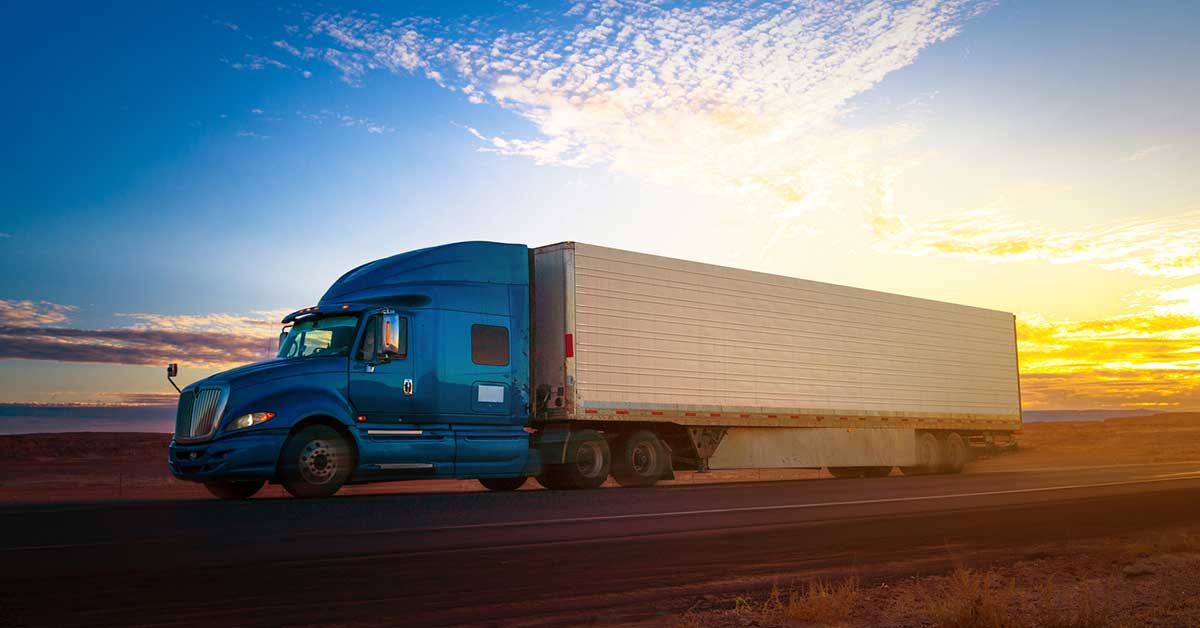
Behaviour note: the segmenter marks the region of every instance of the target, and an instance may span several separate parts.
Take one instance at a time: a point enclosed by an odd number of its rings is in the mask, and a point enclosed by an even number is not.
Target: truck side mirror
[[[283,330],[278,337],[278,342],[276,348],[276,354],[282,349],[291,328]]]
[[[406,329],[403,329],[405,322],[396,312],[385,312],[375,319],[378,328],[375,330],[376,336],[379,340],[376,351],[376,357],[382,361],[398,357],[403,358],[406,353]]]

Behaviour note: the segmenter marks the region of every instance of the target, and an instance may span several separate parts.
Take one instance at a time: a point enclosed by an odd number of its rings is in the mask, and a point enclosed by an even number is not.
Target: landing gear
[[[265,482],[260,480],[258,481],[212,481],[204,483],[205,488],[214,496],[223,500],[244,500],[249,498],[255,494],[264,486]]]
[[[291,436],[285,445],[281,465],[281,483],[290,494],[299,498],[325,497],[335,494],[349,478],[354,468],[354,457],[349,445],[339,432],[325,425],[312,425]]]

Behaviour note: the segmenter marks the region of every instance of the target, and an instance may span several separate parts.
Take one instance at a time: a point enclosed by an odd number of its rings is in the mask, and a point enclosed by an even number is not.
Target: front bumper
[[[195,444],[180,444],[172,441],[169,448],[169,465],[172,473],[177,479],[199,482],[211,480],[270,480],[275,476],[277,461],[288,434],[259,431]]]

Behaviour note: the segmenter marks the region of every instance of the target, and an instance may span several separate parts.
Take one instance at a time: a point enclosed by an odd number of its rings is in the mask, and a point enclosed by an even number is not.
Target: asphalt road
[[[920,477],[726,484],[568,492],[406,494],[339,497],[324,500],[258,499],[238,503],[209,500],[0,507],[0,623],[20,625],[273,625],[302,624],[389,625],[571,624],[648,618],[685,609],[699,597],[743,590],[754,579],[783,574],[860,571],[900,563],[940,568],[959,553],[990,550],[1016,554],[1035,546],[1200,520],[1200,462]]]

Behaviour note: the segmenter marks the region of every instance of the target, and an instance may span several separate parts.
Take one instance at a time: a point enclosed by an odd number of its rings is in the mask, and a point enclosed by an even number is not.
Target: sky
[[[348,4],[120,3],[90,6],[48,3],[10,9],[13,28],[0,45],[9,74],[3,99],[0,204],[0,430],[103,429],[124,415],[158,426],[175,400],[163,366],[178,361],[182,384],[269,355],[283,313],[314,304],[334,278],[357,264],[415,248],[475,238],[538,245],[571,240],[1003,310],[1017,315],[1023,404],[1026,410],[1200,410],[1200,78],[1200,6],[1193,2],[810,2],[387,3]]]

